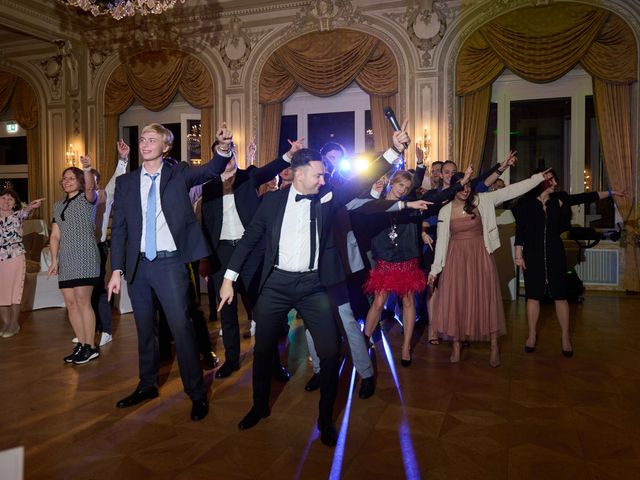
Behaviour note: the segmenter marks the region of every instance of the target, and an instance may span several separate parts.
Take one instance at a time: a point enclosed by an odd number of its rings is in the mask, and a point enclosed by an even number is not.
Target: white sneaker
[[[243,338],[247,339],[252,337],[255,335],[255,331],[256,325],[255,321],[251,320],[249,328],[243,332]]]
[[[78,337],[74,337],[72,340],[72,343],[76,344],[79,343]]]
[[[102,332],[101,337],[99,344],[99,346],[103,346],[108,343],[112,341],[112,335],[108,333],[104,332]]]

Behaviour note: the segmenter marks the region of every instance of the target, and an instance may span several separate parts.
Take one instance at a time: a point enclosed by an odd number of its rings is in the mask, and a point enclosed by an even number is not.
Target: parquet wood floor
[[[240,431],[236,425],[251,405],[251,340],[243,340],[242,369],[225,380],[213,380],[213,371],[206,372],[206,380],[212,383],[211,413],[202,423],[189,420],[190,400],[183,394],[176,361],[163,365],[160,398],[129,409],[115,409],[115,402],[132,391],[137,381],[136,335],[132,315],[116,316],[114,342],[102,348],[100,359],[83,366],[64,365],[61,358],[70,352],[72,331],[61,308],[24,313],[21,334],[0,341],[0,449],[23,445],[26,449],[25,479],[282,479],[361,478],[504,479],[640,479],[640,423],[637,412],[640,401],[640,321],[640,297],[589,294],[584,304],[571,307],[575,358],[567,359],[560,356],[560,334],[551,306],[543,305],[537,352],[525,355],[522,346],[527,332],[523,300],[505,303],[509,334],[501,339],[501,367],[490,369],[488,344],[475,344],[463,351],[461,363],[449,364],[450,345],[433,346],[417,331],[413,365],[407,369],[400,366],[401,332],[398,323],[388,322],[376,349],[377,391],[371,399],[359,400],[357,378],[353,398],[349,394],[353,369],[347,360],[342,371],[336,425],[342,428],[341,442],[334,450],[321,444],[315,428],[318,392],[306,393],[303,388],[311,373],[301,323],[295,320],[282,351],[293,377],[285,387],[274,384],[272,416],[249,431]],[[217,338],[218,322],[208,324]],[[219,355],[223,357],[221,339],[217,339]],[[385,345],[393,356],[390,363]]]

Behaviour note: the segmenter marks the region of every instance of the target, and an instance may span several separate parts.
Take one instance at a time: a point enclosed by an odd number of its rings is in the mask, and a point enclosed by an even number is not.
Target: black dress
[[[514,207],[513,211],[516,221],[515,245],[523,247],[525,294],[526,298],[540,300],[546,295],[554,300],[567,300],[566,254],[560,235],[570,228],[571,213],[570,206],[589,203],[599,200],[598,192],[570,195],[565,192],[558,192],[550,195],[546,205],[546,213],[541,201],[534,196],[525,197]]]

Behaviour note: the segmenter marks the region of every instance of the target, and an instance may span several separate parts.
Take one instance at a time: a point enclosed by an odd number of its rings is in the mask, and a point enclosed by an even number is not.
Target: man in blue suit
[[[173,166],[163,159],[172,148],[173,134],[160,124],[151,124],[143,128],[139,141],[140,156],[143,161],[142,166],[134,171],[119,177],[116,182],[111,239],[111,264],[113,273],[108,285],[109,296],[120,291],[122,275],[127,279],[138,335],[139,373],[140,380],[135,392],[116,403],[118,408],[125,408],[158,396],[159,352],[157,338],[156,310],[154,306],[154,294],[159,301],[167,317],[175,342],[180,372],[185,391],[192,401],[191,420],[202,420],[208,413],[207,387],[203,379],[193,325],[188,314],[189,301],[188,294],[189,273],[186,265],[209,255],[209,250],[192,208],[188,193],[191,187],[204,183],[222,173],[230,155],[231,132],[224,127],[216,132],[219,142],[214,159],[201,167],[193,167],[183,162]]]

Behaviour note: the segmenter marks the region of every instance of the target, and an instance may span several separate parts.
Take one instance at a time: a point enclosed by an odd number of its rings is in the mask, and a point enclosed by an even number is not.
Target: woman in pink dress
[[[432,320],[434,330],[444,338],[452,340],[453,348],[450,360],[454,363],[460,361],[460,341],[491,341],[490,365],[496,367],[500,365],[498,337],[506,332],[498,275],[493,253],[500,245],[495,212],[495,205],[524,194],[543,181],[542,172],[528,179],[495,191],[475,194],[467,183],[463,190],[457,193],[453,201],[443,207],[439,214],[435,257],[428,280],[430,287],[435,284],[436,277],[440,275],[437,290],[434,294]],[[457,173],[452,180],[454,184],[462,175]]]

